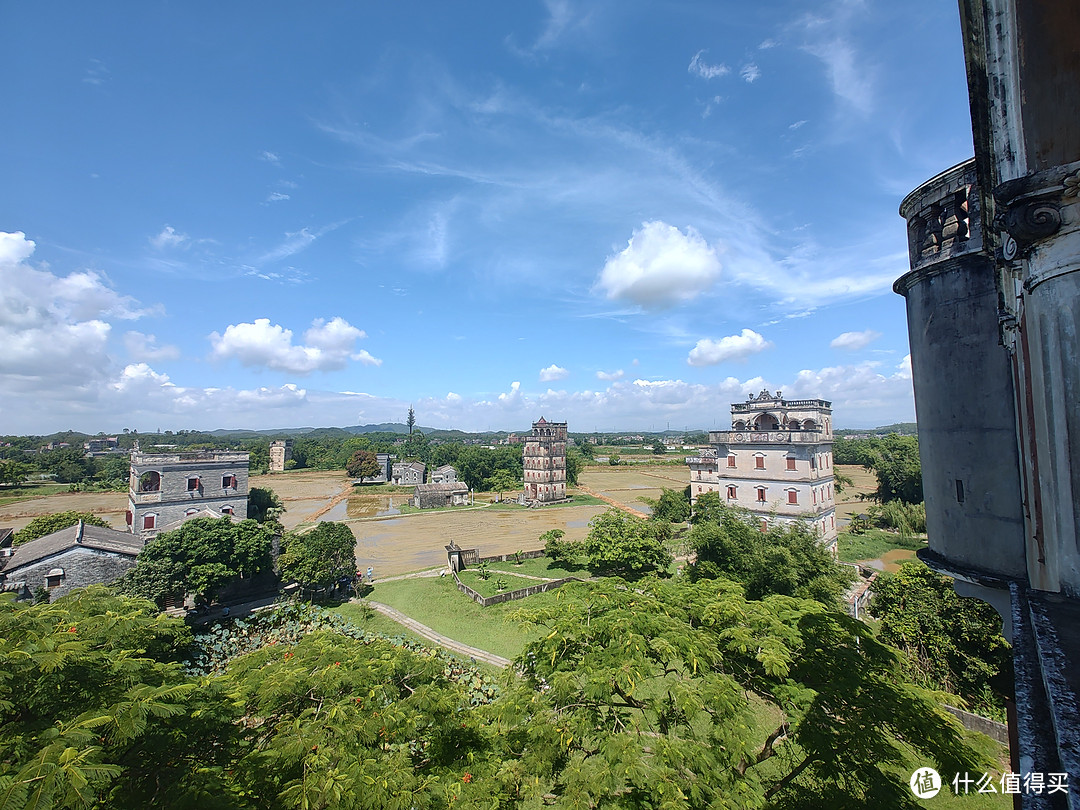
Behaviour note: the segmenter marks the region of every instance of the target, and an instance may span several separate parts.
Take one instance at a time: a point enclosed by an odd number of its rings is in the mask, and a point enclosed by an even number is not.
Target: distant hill
[[[833,432],[838,436],[861,435],[886,435],[894,433],[906,435],[917,435],[917,424],[913,422],[904,422],[868,429],[838,429]]]

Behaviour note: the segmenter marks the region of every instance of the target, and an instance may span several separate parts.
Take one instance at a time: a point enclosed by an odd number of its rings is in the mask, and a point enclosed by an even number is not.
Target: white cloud
[[[896,376],[897,376],[910,380],[912,376],[911,357],[910,352],[896,365],[897,372]]]
[[[788,126],[790,130],[797,130],[806,124],[807,120],[803,119],[795,122]]]
[[[730,68],[723,64],[708,64],[702,59],[702,55],[707,52],[704,50],[699,50],[694,56],[688,66],[688,72],[699,76],[706,79],[711,79],[723,76],[730,72]]]
[[[280,156],[273,152],[265,150],[258,155],[259,159],[276,165],[280,165]]]
[[[155,335],[142,333],[137,331],[127,331],[123,337],[124,346],[129,356],[136,361],[147,361],[174,360],[179,358],[181,354],[180,349],[176,346],[168,344],[159,346]]]
[[[235,358],[245,366],[261,366],[276,370],[305,375],[314,371],[324,371],[344,368],[350,359],[369,365],[380,365],[381,361],[362,350],[358,352],[353,351],[356,340],[366,337],[365,333],[338,316],[330,320],[316,319],[304,335],[305,345],[293,345],[293,332],[264,318],[253,322],[228,325],[223,335],[215,332],[209,336],[212,346],[212,356],[217,359]]]
[[[823,63],[833,94],[863,114],[868,113],[873,109],[874,90],[870,71],[867,66],[858,63],[854,47],[844,38],[838,36],[804,46],[804,50],[816,57]]]
[[[761,76],[760,68],[754,63],[745,64],[740,71],[741,78],[748,83],[752,83]]]
[[[112,363],[107,347],[112,328],[110,320],[136,320],[148,312],[133,298],[118,294],[96,271],[84,270],[60,277],[48,271],[46,264],[36,267],[28,262],[36,245],[21,232],[9,233],[0,232],[0,347],[0,389],[10,395],[25,394],[36,405],[40,399],[82,401],[95,396],[95,387],[110,374]]]
[[[881,333],[871,329],[869,329],[859,332],[846,332],[839,335],[830,342],[830,347],[833,348],[854,351],[864,348],[871,343],[881,337]]]
[[[773,344],[765,339],[762,335],[745,327],[739,335],[726,336],[718,340],[700,339],[688,355],[687,362],[694,366],[706,366],[715,365],[728,360],[742,360],[770,348]]]
[[[565,378],[569,375],[569,371],[555,364],[553,364],[548,367],[541,369],[539,375],[539,380],[543,382],[557,381]]]
[[[774,48],[780,44],[775,40],[770,38],[762,41],[758,46],[758,50],[766,50]]]
[[[290,199],[290,195],[280,192],[275,191],[270,194],[267,198],[268,202],[284,201]]]
[[[607,260],[596,285],[610,299],[626,300],[645,308],[664,308],[690,300],[711,287],[720,276],[721,265],[714,249],[691,227],[684,234],[677,228],[660,221],[648,221],[632,234],[626,249]]]
[[[189,241],[189,237],[185,234],[179,233],[170,225],[166,225],[161,232],[149,239],[149,240],[154,247],[161,250],[180,246]]]
[[[615,381],[623,378],[625,372],[621,369],[612,372],[598,371],[596,373],[597,380],[608,381]]]

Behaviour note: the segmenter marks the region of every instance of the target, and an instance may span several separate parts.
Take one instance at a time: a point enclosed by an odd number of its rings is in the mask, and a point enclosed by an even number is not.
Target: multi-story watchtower
[[[704,492],[717,490],[723,503],[747,509],[761,520],[763,530],[772,522],[803,520],[813,527],[826,546],[832,548],[836,544],[835,505],[833,489],[831,403],[820,399],[784,400],[780,391],[773,395],[765,389],[759,395],[731,405],[732,427],[731,431],[712,431],[709,435],[715,454],[715,459],[708,452],[686,459],[691,471],[691,495],[693,502]]]
[[[153,537],[164,528],[175,526],[192,517],[233,515],[243,520],[247,516],[249,461],[249,453],[223,451],[159,454],[147,454],[135,451],[131,458],[127,521],[131,531],[146,538]]]
[[[566,498],[566,460],[567,422],[548,422],[542,417],[537,422],[533,423],[532,434],[526,438],[523,453],[524,479],[524,494],[527,499],[542,502],[560,501]]]
[[[271,472],[284,472],[286,468],[286,464],[292,457],[292,440],[290,439],[272,441],[269,448],[269,455],[270,461],[269,468]]]

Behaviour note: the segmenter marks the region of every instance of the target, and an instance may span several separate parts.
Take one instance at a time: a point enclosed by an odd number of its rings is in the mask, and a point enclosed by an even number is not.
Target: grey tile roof
[[[18,569],[35,563],[78,546],[135,557],[144,545],[142,538],[125,531],[87,525],[81,522],[74,525],[15,547],[14,554],[6,559],[5,573],[10,573]]]
[[[445,492],[467,492],[468,488],[464,482],[447,482],[445,483],[436,483],[420,484],[415,486],[416,493]]]

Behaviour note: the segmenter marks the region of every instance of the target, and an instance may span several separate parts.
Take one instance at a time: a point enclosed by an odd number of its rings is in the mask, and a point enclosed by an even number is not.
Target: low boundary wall
[[[584,582],[578,577],[569,577],[540,583],[536,585],[502,593],[489,597],[485,597],[460,581],[456,571],[451,571],[459,591],[468,596],[483,607],[504,602],[519,600],[535,594],[557,589],[571,582]],[[478,558],[478,563],[491,562],[504,562],[511,561],[518,557],[519,553],[511,553]],[[545,556],[545,550],[520,551],[520,557],[524,559],[533,559]]]

